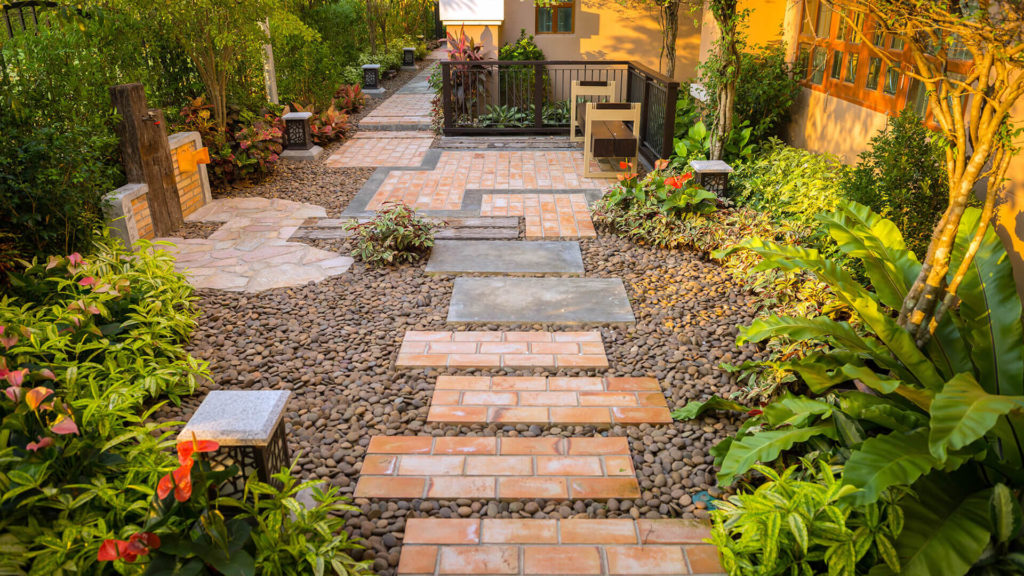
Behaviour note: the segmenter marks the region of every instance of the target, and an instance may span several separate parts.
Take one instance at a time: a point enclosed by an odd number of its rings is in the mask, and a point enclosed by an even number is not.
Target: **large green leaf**
[[[924,387],[936,390],[940,388],[944,380],[938,373],[934,365],[917,347],[912,335],[898,325],[890,313],[882,308],[874,295],[854,280],[849,273],[837,264],[821,257],[816,250],[789,245],[782,245],[755,238],[747,238],[739,245],[760,255],[764,260],[758,267],[762,269],[774,267],[791,271],[807,271],[830,286],[835,295],[848,306],[854,309],[861,319],[902,364],[899,368],[886,367],[894,370],[901,379],[915,381]]]
[[[821,340],[831,339],[854,352],[863,353],[873,353],[872,347],[845,322],[839,322],[823,316],[813,318],[791,317],[773,316],[755,319],[750,325],[740,328],[736,344],[740,345],[750,342],[758,342],[771,338],[785,336],[795,341],[812,339]]]
[[[920,411],[898,407],[891,399],[856,391],[846,391],[841,394],[840,405],[843,411],[853,418],[865,421],[897,431],[906,432],[928,425],[928,417]]]
[[[961,330],[969,344],[970,355],[977,369],[978,380],[989,393],[1015,396],[1024,394],[1024,330],[1021,301],[1017,292],[1012,269],[1003,246],[995,231],[990,227],[957,293],[961,301],[958,314],[961,321]],[[968,209],[963,216],[951,257],[951,270],[955,270],[963,259],[971,235],[978,225],[980,210]]]
[[[690,401],[684,406],[671,413],[674,420],[691,420],[709,410],[721,410],[745,412],[751,409],[731,400],[724,399],[713,394],[707,401]]]
[[[895,543],[901,564],[900,576],[963,576],[978,559],[990,540],[988,511],[989,489],[978,492],[963,491],[959,483],[946,474],[934,473],[914,484],[917,498],[903,498],[901,502],[906,520],[903,530]],[[871,570],[870,576],[894,576],[895,572],[883,564]]]
[[[805,428],[789,427],[778,430],[764,431],[731,441],[717,477],[719,484],[725,486],[731,484],[737,475],[744,473],[756,464],[774,461],[782,451],[790,448],[795,444],[806,441],[815,436],[822,435],[835,436],[835,428],[830,422]]]
[[[851,456],[844,467],[843,483],[858,489],[844,497],[854,505],[863,505],[875,502],[886,488],[899,485],[910,485],[920,477],[934,469],[944,467],[950,469],[964,463],[966,457],[950,455],[944,463],[930,453],[928,446],[928,429],[920,428],[909,433],[895,432],[868,439]]]
[[[894,309],[899,309],[906,294],[920,270],[921,266],[914,254],[907,249],[903,238],[895,224],[871,211],[869,207],[853,202],[843,202],[835,213],[818,215],[818,219],[826,224],[828,231],[842,251],[861,260],[865,267],[865,271],[881,302]]]
[[[937,459],[944,460],[949,449],[959,449],[981,438],[995,426],[999,417],[1014,411],[1024,411],[1024,396],[1010,396],[989,394],[978,384],[973,375],[964,373],[953,377],[935,397],[931,405],[931,414],[929,444],[930,451]]]

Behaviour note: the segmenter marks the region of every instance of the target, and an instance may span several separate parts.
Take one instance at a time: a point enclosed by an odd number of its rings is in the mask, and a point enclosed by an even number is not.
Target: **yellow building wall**
[[[535,41],[549,60],[633,60],[659,71],[665,72],[664,61],[660,59],[662,36],[656,12],[648,9],[622,6],[615,0],[576,0],[574,34],[536,34],[536,12],[532,0],[505,0],[505,21],[502,29],[501,44],[515,40],[524,28],[528,34],[535,34]],[[676,65],[675,80],[689,80],[695,76],[700,40],[700,30],[695,20],[700,17],[683,10],[679,17],[679,29],[676,45]]]
[[[787,12],[795,0],[741,0],[738,5],[738,9],[742,10],[747,9],[751,11],[744,31],[747,35],[747,41],[749,46],[772,44],[785,40],[789,42],[786,30],[787,19]],[[713,43],[718,37],[717,25],[709,9],[704,9],[701,15],[702,28],[703,32],[700,39],[699,56],[700,61],[704,60],[713,47]]]

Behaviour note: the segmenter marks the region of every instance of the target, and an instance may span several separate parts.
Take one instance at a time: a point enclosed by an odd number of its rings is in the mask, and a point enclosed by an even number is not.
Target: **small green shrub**
[[[415,210],[403,204],[389,204],[384,207],[369,221],[362,223],[351,223],[345,228],[356,232],[357,246],[352,255],[373,266],[381,266],[415,261],[421,258],[428,249],[433,246],[435,225],[417,214]]]
[[[486,107],[486,112],[478,117],[477,121],[480,126],[504,128],[509,127],[520,127],[532,124],[532,111],[525,111],[513,106],[505,105],[492,105],[488,104]]]
[[[342,84],[334,94],[334,105],[337,110],[349,114],[361,110],[366,104],[366,95],[361,91],[361,87],[357,82],[352,84]]]
[[[619,181],[599,202],[599,209],[605,214],[623,214],[631,212],[658,212],[669,218],[677,219],[688,214],[709,214],[717,210],[717,198],[714,193],[705,190],[694,182],[692,173],[675,175],[660,169],[655,169],[642,178],[635,172],[620,174]],[[622,170],[632,170],[632,165],[624,162],[619,165]]]
[[[840,184],[842,191],[849,199],[865,205],[896,224],[905,237],[908,247],[919,256],[923,257],[935,225],[948,205],[948,182],[945,170],[945,143],[934,135],[909,107],[898,116],[890,117],[885,128],[872,137],[869,149],[861,154],[857,166],[846,173]]]
[[[780,474],[764,465],[754,468],[768,479],[752,491],[744,490],[724,501],[718,501],[712,515],[713,526],[711,542],[718,547],[723,566],[730,576],[818,575],[847,576],[867,575],[874,566],[884,564],[899,574],[900,564],[893,543],[902,531],[903,517],[896,495],[888,495],[880,501],[861,506],[853,506],[840,500],[842,485],[829,463],[822,461],[815,463],[804,460],[800,466],[792,466]]]
[[[671,165],[674,170],[689,170],[689,161],[696,160],[707,160],[710,155],[710,147],[711,133],[701,120],[687,129],[684,135],[674,139],[674,152]],[[724,160],[735,167],[755,157],[756,146],[750,142],[751,128],[744,122],[734,127],[727,136],[724,154]]]
[[[799,82],[791,75],[791,67],[786,61],[784,43],[765,46],[754,52],[744,52],[742,59],[735,100],[734,111],[737,123],[748,122],[752,130],[750,137],[751,143],[760,143],[771,137],[781,137],[786,125],[789,121],[792,107],[800,91]]]

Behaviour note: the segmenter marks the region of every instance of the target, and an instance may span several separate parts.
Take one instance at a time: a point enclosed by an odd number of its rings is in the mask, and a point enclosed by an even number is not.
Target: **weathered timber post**
[[[147,198],[155,236],[169,236],[183,225],[183,218],[168,141],[163,112],[158,109],[152,109],[147,106],[144,87],[138,83],[110,87],[111,100],[122,119],[117,128],[126,176],[129,182],[145,183],[148,188]]]

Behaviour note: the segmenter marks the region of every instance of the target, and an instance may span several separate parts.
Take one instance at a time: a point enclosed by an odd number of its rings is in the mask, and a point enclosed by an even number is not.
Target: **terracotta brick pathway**
[[[429,131],[359,131],[339,148],[324,162],[327,167],[413,167],[420,166],[426,153],[433,141],[434,134]]]
[[[403,94],[399,93],[390,96],[369,114],[359,121],[359,128],[372,130],[379,127],[410,126],[429,128],[431,123],[431,115],[433,94]]]
[[[546,239],[596,237],[596,232],[591,219],[586,197],[582,194],[494,194],[483,196],[481,207],[481,216],[523,216],[525,220],[527,238],[542,238]]]
[[[437,380],[427,421],[465,424],[493,422],[515,424],[566,425],[657,424],[666,424],[672,421],[666,400],[656,380],[651,378],[607,377],[585,377],[579,378],[545,377],[440,376]]]
[[[433,210],[459,210],[466,190],[502,190],[603,189],[611,183],[607,180],[584,178],[582,167],[582,151],[443,151],[435,169],[427,171],[396,171],[389,174],[367,206],[368,209],[375,209],[387,202],[402,202],[415,208]]]
[[[538,575],[542,574],[625,575],[685,574],[708,575],[722,572],[714,547],[702,542],[710,533],[704,524],[685,520],[575,519],[554,520],[538,519],[432,519],[410,518],[407,522],[398,573],[407,575],[478,574]]]
[[[607,368],[608,364],[600,332],[495,332],[465,331],[407,331],[398,355],[396,366],[400,368],[423,367],[472,368],[575,367]]]
[[[528,438],[393,436],[378,436],[371,439],[355,491],[355,497],[400,498],[419,498],[578,499],[638,498],[640,493],[629,452],[628,441],[624,438]]]

